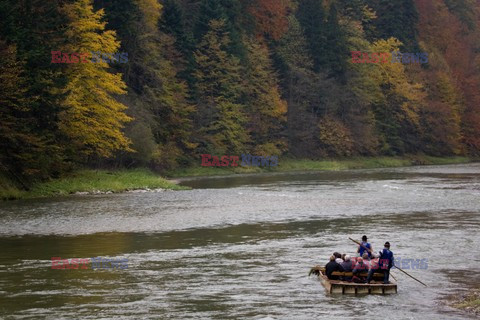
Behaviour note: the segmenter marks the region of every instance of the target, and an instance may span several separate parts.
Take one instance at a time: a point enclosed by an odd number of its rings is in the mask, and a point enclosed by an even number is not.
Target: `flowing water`
[[[480,287],[480,164],[438,166],[314,173],[267,174],[190,180],[182,182],[194,190],[68,197],[27,201],[5,202],[0,205],[0,319],[336,319],[378,317],[393,319],[469,319],[474,317],[448,307],[445,301],[450,296],[465,293],[467,289]],[[392,272],[398,280],[398,294],[390,296],[327,296],[317,277],[307,277],[310,267],[325,263],[333,251],[355,253],[356,247],[347,237],[359,238],[366,233],[375,250],[379,251],[386,240],[397,258],[428,259],[428,270],[406,270],[427,284],[427,288],[398,272]],[[53,270],[50,265],[52,256],[65,259],[101,257],[128,260],[128,269],[78,269]]]

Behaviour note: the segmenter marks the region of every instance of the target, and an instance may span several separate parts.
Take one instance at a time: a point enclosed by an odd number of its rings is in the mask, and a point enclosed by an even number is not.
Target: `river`
[[[193,190],[80,196],[0,203],[0,319],[361,319],[384,316],[389,319],[474,319],[448,306],[445,299],[480,286],[480,164],[468,164],[350,171],[266,174],[193,179],[181,182]],[[316,277],[307,277],[310,267],[325,263],[334,250],[354,254],[356,247],[347,237],[359,239],[366,233],[376,252],[388,240],[396,257],[428,260],[428,269],[405,270],[427,284],[427,288],[396,271],[392,272],[398,280],[398,294],[390,296],[328,296]],[[128,269],[75,269],[55,270],[51,268],[51,257],[72,258],[104,257],[128,260]]]

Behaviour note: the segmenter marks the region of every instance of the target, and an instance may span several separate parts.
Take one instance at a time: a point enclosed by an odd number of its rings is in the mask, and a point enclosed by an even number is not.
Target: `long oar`
[[[426,287],[429,287],[426,284],[412,276],[397,266],[395,266],[397,269],[404,273],[408,276],[420,283]]]
[[[404,273],[408,276],[417,281],[423,285],[427,287],[429,287],[426,284],[412,276],[406,272],[402,269],[397,266],[395,266],[397,269]],[[368,248],[367,248],[362,244],[357,241],[350,238],[349,239],[366,249],[369,250]],[[371,253],[371,250],[370,251]]]

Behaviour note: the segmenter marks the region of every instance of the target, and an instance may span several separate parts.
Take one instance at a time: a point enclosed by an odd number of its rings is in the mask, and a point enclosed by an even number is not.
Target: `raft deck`
[[[331,294],[379,294],[383,295],[390,294],[397,294],[397,283],[391,280],[389,284],[383,284],[383,274],[379,273],[375,273],[373,279],[374,279],[370,284],[362,283],[357,283],[338,280],[330,280],[325,274],[324,268],[312,268],[311,273],[316,273],[320,279],[327,292]],[[351,277],[353,276],[353,272],[333,272],[331,275]],[[367,277],[366,273],[362,274],[359,276]]]

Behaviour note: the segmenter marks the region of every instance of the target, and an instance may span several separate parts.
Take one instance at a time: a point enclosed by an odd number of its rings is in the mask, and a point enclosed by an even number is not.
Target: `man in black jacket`
[[[335,261],[336,257],[332,255],[330,258],[330,262],[326,264],[325,268],[327,277],[331,280],[339,280],[339,276],[333,276],[332,273],[336,271],[341,272],[345,271],[344,270],[342,266],[338,263]]]

